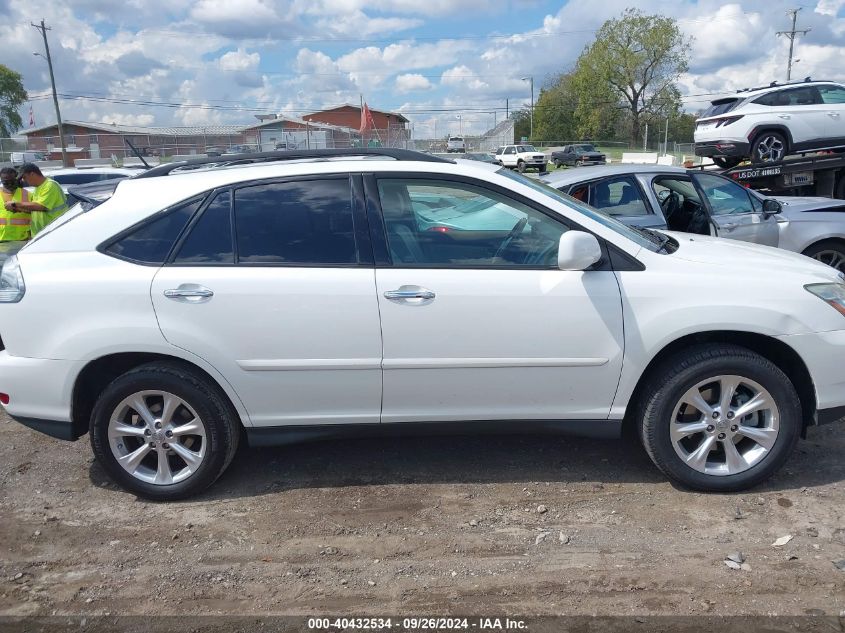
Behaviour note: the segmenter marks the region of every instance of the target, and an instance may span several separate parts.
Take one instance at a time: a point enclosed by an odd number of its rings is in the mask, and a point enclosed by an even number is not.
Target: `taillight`
[[[5,261],[0,272],[0,303],[15,303],[20,301],[24,295],[25,291],[25,286],[24,281],[17,257],[13,256]]]
[[[442,226],[433,226],[435,227],[430,227],[428,230],[432,232],[446,233],[450,230],[448,227]]]
[[[724,127],[733,123],[743,118],[743,115],[739,115],[735,116],[726,117],[722,118],[717,121],[716,127]]]

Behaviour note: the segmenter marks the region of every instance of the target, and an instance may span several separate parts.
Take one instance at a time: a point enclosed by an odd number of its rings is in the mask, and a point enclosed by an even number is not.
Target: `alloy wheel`
[[[208,443],[205,424],[190,405],[183,399],[169,392],[148,390],[134,393],[123,400],[116,406],[110,417],[108,427],[108,439],[111,450],[118,464],[137,480],[156,485],[169,485],[186,480],[200,468],[206,456]]]
[[[767,135],[762,138],[757,145],[757,154],[760,162],[778,162],[783,158],[785,151],[785,145],[780,137],[772,135]]]
[[[827,249],[818,252],[813,255],[813,259],[832,267],[840,271],[845,272],[845,254],[839,251],[831,249]]]
[[[687,466],[701,473],[718,476],[736,475],[751,468],[766,458],[776,443],[779,433],[780,415],[774,398],[762,385],[750,379],[735,375],[720,375],[699,382],[683,394],[673,411],[669,432],[674,450]]]

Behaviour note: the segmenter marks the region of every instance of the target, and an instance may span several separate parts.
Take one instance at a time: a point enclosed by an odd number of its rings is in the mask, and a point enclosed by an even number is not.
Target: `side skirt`
[[[622,420],[554,420],[427,422],[416,422],[369,424],[291,426],[245,428],[249,445],[254,447],[286,445],[312,441],[348,438],[457,435],[466,436],[491,435],[564,435],[603,439],[615,439],[621,437]]]

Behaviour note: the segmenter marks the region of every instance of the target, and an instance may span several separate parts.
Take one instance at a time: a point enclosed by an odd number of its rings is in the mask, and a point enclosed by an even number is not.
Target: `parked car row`
[[[745,489],[767,479],[783,465],[807,427],[845,416],[845,274],[799,254],[706,236],[631,227],[585,203],[611,200],[631,217],[639,203],[670,221],[705,210],[708,218],[741,202],[740,192],[705,175],[676,171],[603,183],[589,177],[581,200],[500,166],[391,149],[299,151],[239,158],[237,164],[207,159],[165,165],[113,184],[113,195],[99,204],[77,204],[3,265],[0,277],[0,402],[18,422],[68,441],[89,433],[93,451],[107,473],[127,490],[152,499],[173,499],[198,493],[217,479],[233,459],[241,437],[256,446],[327,437],[409,432],[570,432],[610,438],[632,424],[655,465],[670,478],[694,489],[721,491]],[[781,204],[741,191],[747,205],[776,216]],[[61,312],[62,328],[51,327]]]

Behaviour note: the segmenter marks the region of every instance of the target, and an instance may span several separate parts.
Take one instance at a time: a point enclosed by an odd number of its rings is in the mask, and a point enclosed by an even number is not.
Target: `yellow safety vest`
[[[30,233],[31,217],[29,213],[17,212],[8,211],[5,207],[5,203],[11,200],[17,202],[27,201],[26,191],[20,187],[12,194],[4,190],[0,190],[0,196],[2,196],[2,205],[0,205],[0,241],[15,241],[26,240],[30,238]]]

